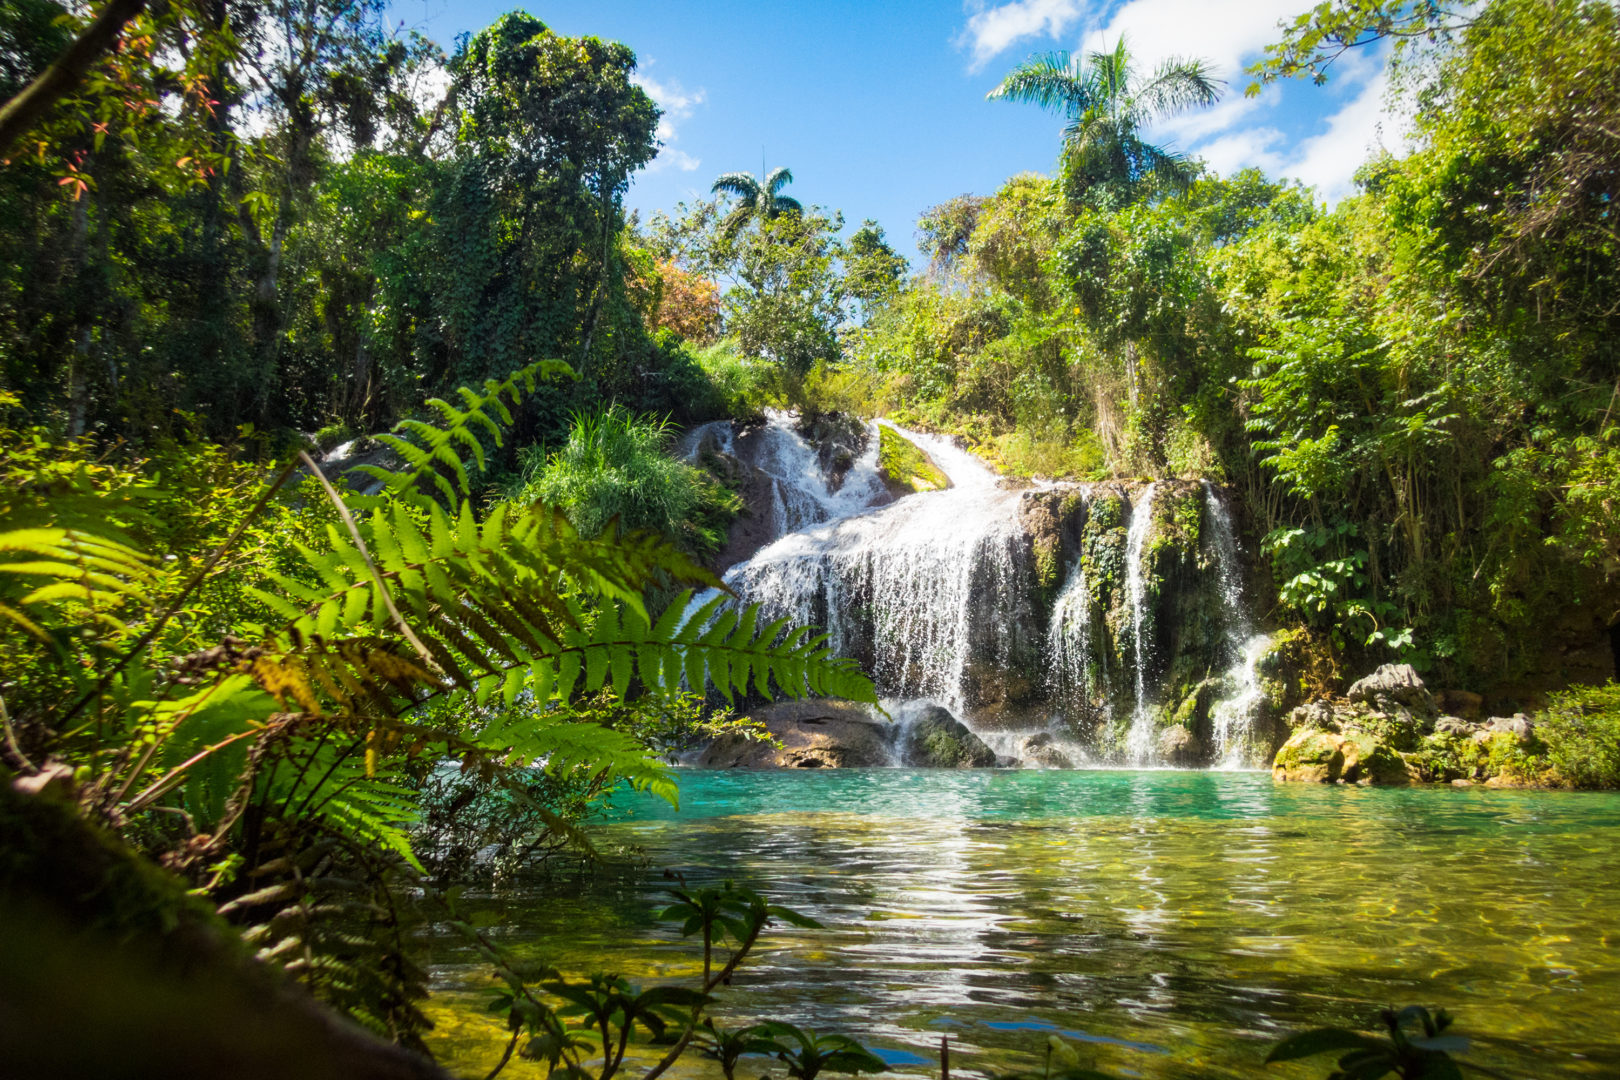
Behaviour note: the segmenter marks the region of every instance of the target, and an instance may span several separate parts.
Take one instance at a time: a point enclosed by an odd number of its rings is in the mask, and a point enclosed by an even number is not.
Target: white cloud
[[[676,81],[661,82],[641,72],[632,75],[632,81],[643,89],[660,107],[662,114],[655,133],[661,144],[660,153],[646,171],[655,172],[671,167],[687,172],[694,171],[702,164],[699,159],[671,145],[678,140],[677,123],[691,117],[696,108],[706,101],[706,93],[702,88],[688,92]]]
[[[1351,192],[1353,173],[1379,148],[1397,148],[1404,136],[1406,125],[1403,118],[1390,116],[1384,107],[1389,84],[1387,73],[1381,69],[1364,82],[1360,92],[1327,120],[1324,132],[1300,142],[1297,153],[1276,170],[1317,188],[1319,195],[1331,204]]]
[[[1043,34],[1056,38],[1080,17],[1084,6],[1077,0],[1014,0],[994,7],[978,9],[969,19],[966,27],[958,39],[958,45],[970,47],[973,55],[970,70],[979,70],[989,60],[1023,38]]]

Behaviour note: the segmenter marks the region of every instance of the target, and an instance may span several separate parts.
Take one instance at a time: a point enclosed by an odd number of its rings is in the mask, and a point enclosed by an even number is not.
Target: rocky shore
[[[1273,775],[1279,781],[1389,785],[1419,782],[1500,787],[1540,786],[1546,779],[1540,759],[1542,750],[1533,721],[1523,714],[1480,719],[1477,699],[1469,695],[1434,696],[1410,665],[1387,664],[1352,685],[1343,699],[1320,699],[1293,709],[1287,720],[1291,733],[1274,758]],[[1474,715],[1452,715],[1442,711],[1442,704],[1458,706]]]

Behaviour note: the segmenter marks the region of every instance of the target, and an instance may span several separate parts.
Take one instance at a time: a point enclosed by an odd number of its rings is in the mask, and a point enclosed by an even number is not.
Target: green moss
[[[950,486],[948,478],[928,457],[921,449],[887,425],[879,425],[879,470],[885,481],[892,486],[915,492],[946,489]]]

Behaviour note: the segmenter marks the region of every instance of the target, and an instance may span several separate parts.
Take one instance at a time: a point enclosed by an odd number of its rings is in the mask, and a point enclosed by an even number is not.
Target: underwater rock
[[[892,726],[872,717],[863,706],[849,702],[824,699],[776,702],[751,711],[749,717],[761,721],[780,746],[748,739],[738,734],[727,734],[714,741],[700,756],[696,764],[702,768],[839,768],[889,766],[894,759],[891,750]]]
[[[1016,746],[1016,756],[1024,768],[1057,769],[1071,769],[1075,767],[1073,761],[1055,745],[1054,737],[1049,732],[1039,732],[1023,737]]]
[[[1345,756],[1343,749],[1344,737],[1314,728],[1304,728],[1295,732],[1278,752],[1273,765],[1273,777],[1281,781],[1332,783],[1339,779],[1344,768]]]
[[[929,768],[957,768],[992,767],[996,765],[996,755],[984,742],[946,709],[937,705],[923,705],[914,715],[903,718],[900,760],[905,766]]]

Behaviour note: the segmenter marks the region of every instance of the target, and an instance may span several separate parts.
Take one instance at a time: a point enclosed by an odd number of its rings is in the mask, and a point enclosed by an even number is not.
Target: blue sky
[[[1383,58],[1373,54],[1347,56],[1324,88],[1300,82],[1270,88],[1258,98],[1244,98],[1242,68],[1278,37],[1277,22],[1310,6],[1309,0],[1140,0],[1095,4],[1072,0],[829,2],[694,2],[690,0],[563,0],[526,7],[558,33],[616,38],[636,49],[643,85],[665,110],[660,157],[634,183],[627,202],[645,214],[704,194],[720,172],[788,165],[796,178],[788,192],[803,201],[842,209],[851,225],[875,217],[901,251],[915,257],[914,224],[922,209],[964,192],[987,194],[1020,170],[1052,171],[1061,120],[1030,106],[985,101],[985,95],[1015,63],[1036,51],[1100,47],[1125,32],[1134,55],[1149,63],[1170,55],[1205,57],[1229,83],[1221,104],[1176,118],[1154,132],[1158,140],[1202,156],[1223,174],[1250,164],[1312,185],[1330,203],[1346,192],[1351,174],[1377,144],[1398,149],[1401,124],[1385,115]],[[391,16],[451,47],[457,34],[482,28],[512,6],[503,3],[396,0]]]

